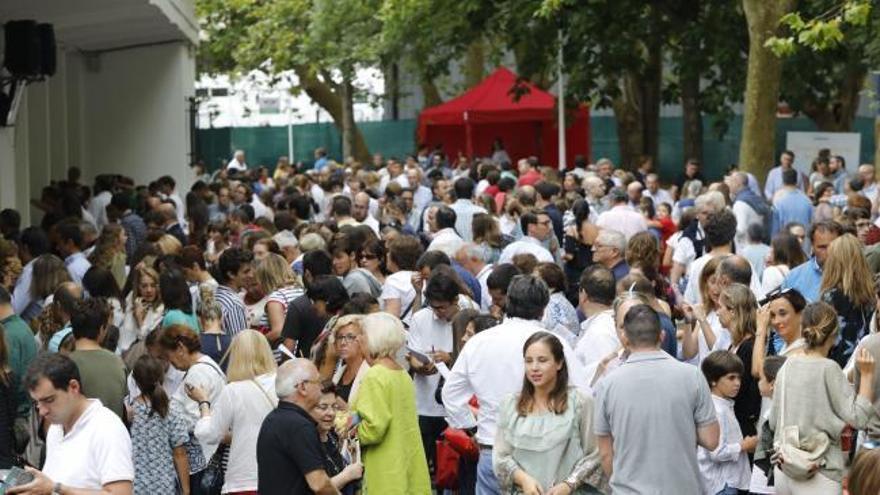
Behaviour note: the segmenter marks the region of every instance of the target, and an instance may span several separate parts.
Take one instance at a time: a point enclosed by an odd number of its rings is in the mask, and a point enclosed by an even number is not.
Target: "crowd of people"
[[[798,171],[788,150],[763,181],[733,166],[717,182],[704,179],[699,162],[689,159],[680,178],[659,177],[649,156],[625,170],[604,158],[590,164],[580,156],[562,173],[529,157],[512,161],[498,141],[491,159],[452,158],[426,147],[402,160],[375,155],[370,163],[335,162],[320,148],[308,168],[281,158],[273,169],[248,166],[243,151],[213,174],[198,163],[192,186],[183,196],[169,175],[143,186],[122,175],[100,175],[87,187],[75,167],[32,203],[43,212],[38,224],[22,228],[19,211],[0,211],[0,469],[27,466],[22,484],[6,486],[8,494],[428,494],[432,493],[558,495],[581,494],[878,494],[880,488],[880,378],[874,368],[880,356],[880,195],[871,164],[850,175],[842,157],[820,152],[809,176]]]

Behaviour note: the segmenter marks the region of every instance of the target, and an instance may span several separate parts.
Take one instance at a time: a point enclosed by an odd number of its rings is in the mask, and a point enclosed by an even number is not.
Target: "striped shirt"
[[[282,305],[282,311],[286,316],[288,304],[298,297],[305,295],[305,291],[302,287],[294,286],[289,286],[277,289],[271,293],[269,295],[266,300],[266,305],[270,302],[276,302]],[[269,330],[268,313],[264,312],[259,321],[259,326],[267,331]]]
[[[243,301],[236,291],[224,285],[219,285],[215,292],[215,299],[220,306],[222,311],[221,329],[228,335],[234,335],[243,330],[248,328],[247,311]]]

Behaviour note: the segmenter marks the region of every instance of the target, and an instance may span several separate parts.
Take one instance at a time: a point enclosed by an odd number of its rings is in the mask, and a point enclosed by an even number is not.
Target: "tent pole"
[[[558,100],[557,104],[558,110],[558,166],[560,171],[564,171],[567,169],[566,150],[566,137],[565,112],[564,103],[565,93],[563,77],[563,31],[560,26],[558,30],[558,60],[557,69],[558,91]]]
[[[464,113],[465,128],[466,136],[466,153],[469,160],[473,160],[473,151],[472,128],[468,118],[468,113],[466,110]]]

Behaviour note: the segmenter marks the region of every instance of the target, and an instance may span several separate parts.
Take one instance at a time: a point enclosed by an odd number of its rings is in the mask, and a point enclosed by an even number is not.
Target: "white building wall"
[[[30,206],[30,198],[39,198],[42,188],[53,180],[64,179],[68,166],[80,166],[87,184],[99,173],[118,173],[133,177],[138,184],[146,183],[162,175],[173,175],[182,191],[188,189],[190,180],[189,159],[190,148],[187,98],[194,94],[195,64],[194,55],[186,42],[173,42],[149,46],[85,55],[59,47],[57,72],[51,79],[28,86],[14,127],[0,127],[0,208],[16,208],[22,213],[24,225],[39,221],[41,213]]]

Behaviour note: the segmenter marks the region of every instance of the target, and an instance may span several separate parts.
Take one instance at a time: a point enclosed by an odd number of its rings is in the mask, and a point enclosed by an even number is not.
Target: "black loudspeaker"
[[[39,76],[42,70],[41,53],[41,41],[36,21],[10,21],[5,24],[5,53],[4,64],[8,71],[17,77],[32,76]]]
[[[40,64],[41,66],[40,73],[45,76],[52,76],[55,74],[57,61],[56,54],[56,46],[54,29],[52,24],[44,23],[37,26],[39,36],[41,52]]]

